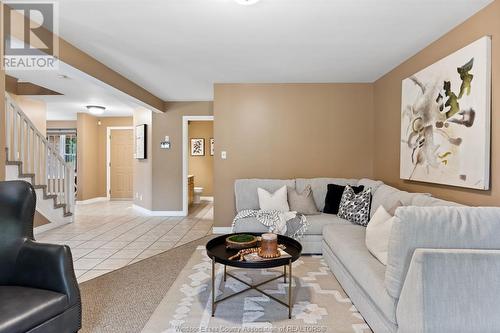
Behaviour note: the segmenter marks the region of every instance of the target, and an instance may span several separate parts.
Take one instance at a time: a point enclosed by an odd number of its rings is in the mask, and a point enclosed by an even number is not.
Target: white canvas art
[[[401,179],[443,184],[485,190],[489,189],[490,165],[491,68],[491,37],[484,37],[404,80],[402,86],[401,138],[400,173]]]

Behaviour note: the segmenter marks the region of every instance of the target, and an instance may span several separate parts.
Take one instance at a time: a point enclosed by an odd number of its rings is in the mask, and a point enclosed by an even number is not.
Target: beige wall
[[[75,130],[77,127],[77,121],[59,121],[55,120],[57,121],[47,121],[46,126],[47,129],[72,129],[74,128]]]
[[[95,148],[98,146],[98,136],[99,132],[97,122],[97,118],[85,113],[78,113],[77,116],[77,200],[88,200],[96,197],[98,192],[98,168],[97,164],[98,156],[98,149]]]
[[[213,102],[173,102],[169,104],[168,110],[165,114],[155,113],[153,115],[153,209],[163,211],[182,211],[182,193],[183,181],[182,168],[182,117],[190,115],[195,116],[200,116],[213,115]],[[171,144],[171,150],[160,149],[160,143],[166,136],[170,136]]]
[[[107,127],[114,127],[133,126],[133,117],[108,117],[98,118],[88,114],[83,113],[79,113],[77,119],[77,161],[78,165],[77,169],[78,181],[78,200],[86,200],[98,197],[107,197],[107,184]],[[71,122],[60,122],[61,125],[71,125]],[[50,125],[55,125],[52,121]]]
[[[133,182],[134,204],[149,210],[152,210],[153,206],[152,200],[153,190],[153,170],[152,141],[152,119],[153,115],[152,111],[144,109],[139,109],[134,111],[133,122],[134,126],[145,124],[147,125],[147,159],[141,160],[134,158],[133,172],[134,176]],[[166,171],[164,167],[162,171]]]
[[[375,106],[374,141],[375,139],[374,169],[375,177],[380,179],[391,185],[410,191],[428,192],[438,197],[472,205],[491,205],[498,206],[500,202],[500,175],[498,171],[500,166],[500,124],[497,120],[500,116],[500,62],[500,45],[497,41],[500,37],[500,1],[498,0],[405,62],[376,82],[374,86]],[[492,35],[492,88],[492,106],[491,191],[480,191],[447,186],[405,181],[399,180],[400,131],[401,81],[409,76],[485,35]]]
[[[201,138],[205,139],[205,156],[191,156],[189,153],[189,169],[188,173],[194,176],[194,187],[203,187],[204,189],[202,196],[213,196],[213,164],[214,156],[210,156],[210,139],[214,138],[213,133],[213,121],[191,121],[188,128],[189,138]]]
[[[11,94],[12,97],[33,124],[42,134],[46,135],[47,111],[46,102],[29,97]]]
[[[235,213],[233,188],[235,179],[242,178],[285,178],[329,176],[336,177],[373,177],[372,159],[373,143],[372,125],[373,121],[373,97],[371,84],[298,84],[252,85],[224,84],[215,86],[214,105],[214,130],[216,145],[215,172],[215,226],[224,227],[230,226]],[[227,160],[221,160],[220,151],[227,151]]]

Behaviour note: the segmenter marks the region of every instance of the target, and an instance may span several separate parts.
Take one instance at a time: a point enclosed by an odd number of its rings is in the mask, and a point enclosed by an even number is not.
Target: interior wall
[[[373,143],[373,93],[371,84],[257,84],[253,85],[239,84],[219,84],[215,86],[214,105],[214,130],[216,146],[215,171],[215,227],[229,227],[235,215],[234,194],[234,181],[239,178],[275,178],[322,177],[373,177],[372,161]],[[227,160],[220,159],[221,151],[227,151]]]
[[[138,109],[134,111],[133,122],[134,127],[138,125],[147,124],[147,159],[140,160],[134,158],[134,174],[133,179],[134,187],[134,204],[143,208],[150,210],[153,208],[153,182],[154,184],[153,175],[153,158],[152,149],[153,145],[152,141],[153,125],[152,127],[153,112],[146,109]],[[163,166],[159,168],[165,171]]]
[[[203,187],[204,189],[202,196],[213,196],[213,162],[214,158],[210,154],[210,139],[214,138],[213,133],[213,121],[190,121],[188,129],[189,135],[189,139],[194,138],[203,138],[205,142],[205,156],[192,156],[189,153],[188,161],[189,167],[188,174],[194,175],[194,187]]]
[[[64,121],[55,120],[51,120],[46,122],[46,128],[49,129],[76,129],[77,127],[77,121],[70,121],[72,120]]]
[[[85,200],[107,196],[107,127],[122,127],[133,126],[133,117],[104,117],[100,118],[84,113],[79,113],[76,122],[72,121],[47,121],[47,128],[77,128],[77,164],[78,200]]]
[[[97,197],[98,191],[98,166],[96,162],[98,161],[98,138],[99,132],[97,120],[94,116],[84,113],[78,113],[77,116],[77,200],[87,200]]]
[[[472,205],[489,205],[498,206],[500,201],[500,173],[496,172],[500,166],[500,124],[498,120],[500,116],[500,55],[500,45],[497,40],[500,36],[500,1],[498,0],[493,3],[448,33],[374,83],[375,116],[374,133],[375,148],[374,161],[374,171],[375,177],[393,186],[410,191],[431,193],[437,197]],[[491,173],[491,190],[487,191],[474,190],[448,186],[399,180],[400,157],[400,123],[401,101],[401,83],[403,79],[411,75],[486,35],[492,36],[492,118]]]
[[[40,100],[29,97],[11,94],[12,97],[33,124],[42,134],[46,134],[47,114],[47,107],[45,102]]]
[[[182,166],[183,168],[182,145],[182,117],[190,115],[195,116],[208,116],[213,115],[213,102],[171,102],[166,113],[161,114],[157,113],[153,113],[153,153],[154,157],[153,164],[153,209],[160,211],[182,211],[183,206],[182,199],[183,182],[187,182],[187,179],[183,180]],[[169,136],[171,143],[171,149],[160,149],[160,142],[163,141],[165,136]]]

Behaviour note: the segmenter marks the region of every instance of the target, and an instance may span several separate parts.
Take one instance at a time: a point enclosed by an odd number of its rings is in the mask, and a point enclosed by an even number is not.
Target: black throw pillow
[[[325,205],[322,213],[333,214],[338,214],[340,204],[345,188],[345,186],[334,184],[327,184],[327,192],[325,200]],[[364,189],[364,185],[358,186],[351,186],[355,193],[356,194],[360,194]]]

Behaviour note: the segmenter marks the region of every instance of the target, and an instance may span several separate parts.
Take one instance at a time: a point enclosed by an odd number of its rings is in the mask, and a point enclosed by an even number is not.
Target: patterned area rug
[[[238,295],[218,304],[215,317],[211,317],[211,261],[206,255],[204,246],[199,246],[168,292],[159,305],[142,331],[143,333],[206,332],[302,332],[369,333],[371,330],[345,293],[329,269],[322,256],[303,256],[293,264],[292,300],[294,304],[292,315],[292,320],[288,319],[288,309],[266,296],[254,290]],[[245,281],[254,284],[282,274],[282,269],[242,270],[228,267],[228,271]],[[216,265],[216,279],[217,297],[220,298],[246,288],[244,284],[230,277],[223,281],[223,265]],[[269,283],[262,287],[264,291],[287,302],[288,284],[279,279]]]

